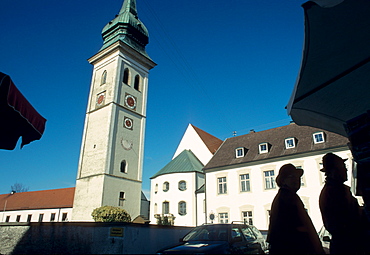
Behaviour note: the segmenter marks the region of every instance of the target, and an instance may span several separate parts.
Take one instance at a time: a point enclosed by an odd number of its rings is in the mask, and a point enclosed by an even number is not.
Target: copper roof
[[[68,188],[48,190],[15,193],[13,194],[6,194],[0,195],[0,211],[26,210],[42,209],[63,208],[73,208],[73,203],[75,188]]]
[[[150,178],[152,179],[161,175],[173,173],[181,173],[194,172],[198,172],[203,173],[202,169],[203,165],[199,160],[193,153],[191,150],[184,150],[176,157],[164,167]]]
[[[349,142],[347,138],[338,134],[312,127],[304,126],[299,126],[293,123],[292,124],[267,130],[234,137],[226,139],[219,149],[216,153],[204,168],[206,170],[213,168],[222,167],[268,159],[305,153],[323,150],[328,150],[340,147],[345,147]],[[323,131],[325,135],[325,142],[316,144],[313,141],[313,133]],[[296,146],[293,148],[285,149],[285,138],[295,138]],[[244,147],[246,152],[245,157],[236,158],[235,150],[240,147]],[[259,143],[268,143],[269,147],[268,153],[259,153]]]
[[[223,141],[212,135],[198,128],[191,124],[191,125],[197,133],[209,150],[213,155],[221,145]]]

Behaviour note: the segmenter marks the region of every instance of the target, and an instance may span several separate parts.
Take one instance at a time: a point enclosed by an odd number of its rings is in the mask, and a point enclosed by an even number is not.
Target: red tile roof
[[[0,210],[3,211],[24,210],[41,209],[64,208],[73,208],[73,203],[75,188],[68,188],[48,190],[15,193],[13,194],[6,194],[0,195]]]
[[[221,145],[223,141],[212,135],[198,128],[191,124],[194,129],[205,144],[211,153],[214,154],[220,146]]]

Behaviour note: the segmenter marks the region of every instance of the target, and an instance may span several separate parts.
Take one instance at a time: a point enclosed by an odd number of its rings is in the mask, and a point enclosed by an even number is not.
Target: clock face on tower
[[[124,118],[124,127],[131,130],[133,129],[133,120],[131,118],[125,117]]]
[[[133,146],[133,142],[122,138],[121,140],[121,144],[124,149],[127,150],[131,150]]]
[[[104,104],[105,98],[105,92],[101,92],[103,93],[99,93],[97,96],[96,103],[97,106],[102,106]]]
[[[136,99],[135,97],[131,95],[126,93],[125,98],[125,105],[129,108],[133,110],[136,108]]]

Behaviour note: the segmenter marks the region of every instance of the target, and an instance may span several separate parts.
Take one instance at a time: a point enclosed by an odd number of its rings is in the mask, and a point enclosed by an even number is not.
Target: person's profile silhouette
[[[270,254],[325,254],[316,231],[310,218],[304,207],[303,203],[296,193],[299,189],[301,185],[301,177],[303,174],[303,169],[297,169],[293,164],[287,164],[282,166],[276,179],[276,183],[280,188],[272,203],[267,241],[270,245]]]
[[[320,170],[324,172],[326,177],[324,186],[320,194],[319,200],[319,204],[323,222],[325,227],[332,236],[330,244],[330,254],[354,254],[363,253],[364,249],[365,226],[362,214],[362,210],[358,203],[357,199],[353,196],[348,186],[343,183],[348,180],[347,169],[344,162],[347,160],[340,157],[332,153],[327,153],[323,158],[323,169]]]

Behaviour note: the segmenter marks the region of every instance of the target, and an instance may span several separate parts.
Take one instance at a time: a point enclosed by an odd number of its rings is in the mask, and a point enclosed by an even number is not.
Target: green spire
[[[137,18],[136,1],[134,0],[125,0],[123,4],[119,14],[121,14],[125,12],[129,12],[131,13]]]
[[[147,29],[141,21],[139,20],[136,7],[136,0],[124,0],[122,7],[118,15],[103,28],[102,32],[103,42],[103,46],[101,50],[118,41],[121,41],[125,43],[142,54],[148,57],[145,48],[149,41],[149,34]]]

